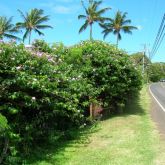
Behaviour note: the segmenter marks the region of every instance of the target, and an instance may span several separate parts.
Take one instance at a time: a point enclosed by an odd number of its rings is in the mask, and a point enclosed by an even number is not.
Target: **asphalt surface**
[[[150,89],[150,93],[152,97],[152,98],[151,115],[153,120],[155,121],[161,134],[162,134],[164,138],[165,136],[165,82],[158,82],[160,83],[155,83],[151,84]]]

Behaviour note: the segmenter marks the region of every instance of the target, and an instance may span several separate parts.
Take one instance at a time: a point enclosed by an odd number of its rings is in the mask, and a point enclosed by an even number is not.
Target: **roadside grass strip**
[[[53,143],[47,149],[47,155],[46,153],[43,159],[42,154],[42,150],[41,148],[40,153],[34,154],[31,164],[36,165],[165,165],[165,153],[163,152],[165,149],[165,143],[160,140],[158,132],[155,125],[152,121],[150,115],[150,105],[151,101],[148,90],[146,85],[141,91],[139,97],[130,100],[126,106],[123,113],[117,116],[114,116],[100,122],[96,125],[86,131],[82,132],[81,135],[73,140],[60,142],[58,148],[54,146],[58,145]],[[34,159],[37,154],[38,158]]]

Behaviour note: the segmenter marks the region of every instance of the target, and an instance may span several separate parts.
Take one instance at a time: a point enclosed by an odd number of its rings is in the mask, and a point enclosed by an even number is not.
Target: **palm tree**
[[[90,26],[90,40],[92,40],[92,27],[95,22],[102,22],[102,23],[107,19],[104,17],[102,17],[102,13],[103,14],[108,10],[111,8],[105,8],[98,10],[99,6],[100,4],[101,6],[102,1],[99,1],[89,0],[89,6],[87,7],[86,8],[83,1],[81,1],[82,3],[82,5],[85,10],[85,15],[80,15],[79,14],[78,19],[84,19],[85,21],[85,22],[81,27],[79,30],[79,34],[80,33],[85,30],[86,30],[87,27]]]
[[[32,31],[33,31],[39,34],[39,35],[43,35],[45,34],[40,31],[42,29],[48,28],[52,28],[51,26],[47,25],[43,25],[42,23],[47,21],[49,20],[49,16],[48,15],[44,16],[43,17],[44,11],[42,9],[38,9],[34,8],[36,9],[31,9],[29,13],[23,14],[24,13],[20,10],[18,10],[20,14],[23,19],[23,22],[18,22],[16,25],[18,29],[25,29],[25,32],[23,36],[23,42],[28,36],[29,38],[29,45],[31,42],[31,37]]]
[[[1,39],[5,38],[3,37],[11,39],[16,39],[16,40],[20,38],[12,34],[19,32],[18,31],[17,29],[16,29],[14,24],[12,24],[12,17],[11,17],[8,19],[7,17],[1,16],[0,17],[0,39]]]
[[[117,12],[115,15],[115,18],[113,19],[109,18],[108,21],[109,21],[108,23],[100,24],[100,25],[104,30],[101,32],[104,34],[104,38],[110,33],[112,32],[114,35],[117,35],[117,41],[116,45],[118,46],[119,39],[120,41],[122,37],[121,38],[121,33],[119,32],[129,33],[127,34],[132,34],[132,30],[137,29],[137,27],[133,26],[131,26],[127,25],[131,23],[131,20],[130,19],[126,19],[126,17],[127,13],[125,11],[122,15],[122,12],[118,11]]]

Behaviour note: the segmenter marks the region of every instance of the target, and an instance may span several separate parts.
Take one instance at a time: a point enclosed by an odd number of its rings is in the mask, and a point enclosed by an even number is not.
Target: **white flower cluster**
[[[16,68],[17,70],[21,70],[22,66],[17,66]]]
[[[36,97],[32,97],[32,100],[35,101],[36,99]]]

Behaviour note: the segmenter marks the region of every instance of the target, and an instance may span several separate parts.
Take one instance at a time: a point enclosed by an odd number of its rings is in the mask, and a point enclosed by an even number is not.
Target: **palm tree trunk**
[[[92,24],[90,24],[90,41],[92,41],[93,40],[92,35]]]
[[[29,46],[31,42],[31,31],[30,29],[29,36]]]

